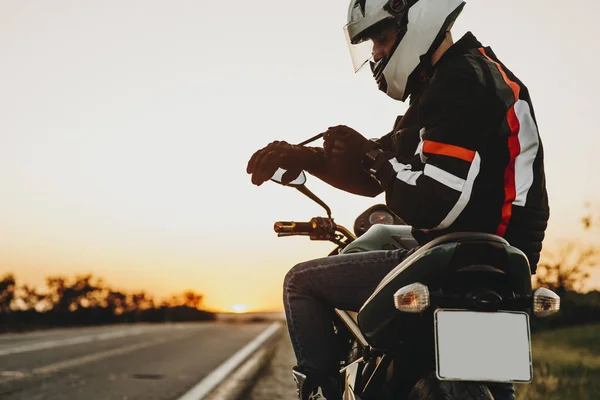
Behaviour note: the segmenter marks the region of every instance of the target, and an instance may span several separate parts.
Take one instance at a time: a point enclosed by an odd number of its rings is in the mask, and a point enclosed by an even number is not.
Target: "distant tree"
[[[600,211],[597,207],[593,207],[590,203],[586,203],[585,206],[586,210],[584,215],[581,221],[584,227],[584,229],[588,230],[594,228],[600,227]]]
[[[97,307],[101,305],[102,299],[102,293],[105,289],[101,280],[94,281],[92,274],[82,275],[77,276],[71,281],[61,276],[47,277],[46,284],[48,291],[45,298],[53,311],[64,313],[70,311],[75,311],[80,308]]]
[[[44,300],[45,296],[44,294],[40,293],[34,288],[28,285],[24,285],[19,287],[17,293],[17,297],[23,305],[24,305],[25,309],[36,309],[40,304]]]
[[[51,276],[46,279],[46,289],[41,293],[37,288],[26,285],[17,286],[13,274],[6,274],[0,281],[0,330],[17,330],[55,326],[82,326],[126,322],[201,321],[215,320],[214,313],[200,309],[204,296],[191,290],[167,298],[158,307],[153,298],[144,291],[129,293],[112,288],[101,279],[95,278],[91,275],[79,275],[73,278],[58,276]]]
[[[172,298],[167,299],[163,298],[159,303],[159,308],[165,308],[172,307],[174,299],[177,301],[177,298],[174,296],[170,297]]]
[[[127,311],[128,305],[127,300],[127,296],[124,292],[110,290],[107,295],[106,300],[107,307],[113,314],[117,316],[121,315]]]
[[[102,288],[97,285],[97,283],[93,282],[93,276],[90,274],[86,275],[78,276],[70,287],[72,294],[71,299],[71,308],[75,307],[76,309],[81,308],[85,308],[96,305],[96,292],[100,292]]]
[[[154,307],[154,302],[151,296],[150,296],[143,291],[135,293],[129,294],[127,299],[128,311],[140,311]]]
[[[16,286],[15,278],[13,274],[6,274],[0,282],[0,313],[6,314],[10,312],[12,304],[15,298]]]
[[[183,293],[183,304],[188,307],[196,309],[200,309],[203,299],[204,296],[195,292],[192,290],[188,290]]]
[[[145,310],[153,309],[155,306],[153,298],[143,291],[134,293],[127,295],[127,311],[132,317],[134,322],[140,321]]]
[[[598,249],[590,247],[586,248],[581,247],[572,242],[568,242],[561,247],[555,252],[545,251],[539,264],[535,278],[536,286],[548,287],[556,292],[560,295],[568,291],[574,291],[581,290],[585,282],[590,276],[589,272],[591,268],[597,265],[600,253]]]
[[[183,305],[185,301],[178,295],[171,295],[169,299],[165,300],[164,304],[168,307],[177,307]]]
[[[68,311],[67,289],[66,278],[61,276],[52,276],[45,279],[48,290],[46,294],[45,299],[49,304],[52,310],[56,312],[64,311]]]

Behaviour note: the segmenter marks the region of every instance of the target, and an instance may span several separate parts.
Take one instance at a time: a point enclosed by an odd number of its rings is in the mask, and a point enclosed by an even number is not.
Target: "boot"
[[[294,367],[292,373],[297,386],[298,400],[342,400],[342,395],[343,389],[339,377],[330,377],[301,370],[300,368]]]

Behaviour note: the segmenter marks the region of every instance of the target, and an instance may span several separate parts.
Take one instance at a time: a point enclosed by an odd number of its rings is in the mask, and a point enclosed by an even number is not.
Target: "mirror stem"
[[[331,220],[331,211],[327,204],[325,203],[308,189],[306,186],[302,185],[303,186],[296,187],[296,189],[314,201],[320,205],[326,210],[328,216]]]
[[[304,146],[324,136],[325,132],[323,132],[304,141],[297,145]]]

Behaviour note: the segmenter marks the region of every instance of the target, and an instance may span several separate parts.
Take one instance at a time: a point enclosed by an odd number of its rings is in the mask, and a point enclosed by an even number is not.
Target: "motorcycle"
[[[332,241],[336,246],[329,256],[376,250],[412,249],[412,253],[384,278],[358,313],[335,309],[334,329],[341,342],[345,344],[343,353],[339,355],[340,374],[344,382],[344,400],[395,399],[426,400],[494,400],[487,385],[496,382],[531,383],[533,374],[530,327],[530,317],[545,318],[560,310],[560,296],[546,288],[532,289],[529,263],[524,253],[497,235],[470,232],[447,234],[419,247],[408,226],[385,205],[379,204],[369,208],[356,219],[353,232],[335,223],[329,207],[306,187],[306,176],[303,171],[289,186],[296,189],[323,207],[328,217],[316,217],[307,222],[275,222],[274,229],[279,237],[303,235],[317,241]],[[280,184],[284,171],[280,168],[270,180]],[[306,377],[294,370],[294,377],[300,386]]]

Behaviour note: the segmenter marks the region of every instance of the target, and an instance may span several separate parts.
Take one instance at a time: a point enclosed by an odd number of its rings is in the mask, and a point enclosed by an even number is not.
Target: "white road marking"
[[[0,379],[0,384],[23,379],[33,375],[49,375],[67,369],[75,367],[79,367],[89,363],[131,352],[166,342],[175,340],[179,340],[193,335],[193,332],[185,334],[180,334],[176,336],[169,336],[117,348],[99,352],[67,360],[61,361],[31,370],[30,373],[23,372],[9,376],[4,379]]]
[[[278,323],[274,323],[264,331],[247,345],[236,353],[182,396],[177,400],[202,400],[220,384],[237,368],[265,344],[282,326]]]
[[[173,337],[167,337],[121,347],[92,354],[76,358],[58,362],[32,370],[32,373],[36,375],[43,375],[55,373],[65,369],[79,366],[111,357],[131,352],[154,345],[173,340]]]
[[[206,397],[205,400],[234,400],[239,398],[241,390],[248,385],[244,385],[244,380],[245,380],[261,367],[263,359],[268,349],[264,347],[253,354],[247,361],[229,376],[226,381],[221,384]]]
[[[0,345],[12,345],[4,342],[12,341],[23,342],[31,342],[49,337],[84,336],[104,334],[124,330],[124,324],[119,324],[115,325],[107,325],[92,327],[53,328],[36,331],[16,333],[0,333]],[[135,323],[135,329],[156,330],[162,327],[167,326],[173,329],[186,329],[189,324],[185,323],[166,323],[162,324],[142,323]],[[46,339],[48,341],[55,339]]]
[[[76,337],[65,339],[53,340],[47,341],[0,349],[0,356],[12,355],[21,353],[55,348],[98,341],[108,340],[141,334],[149,331],[138,328],[136,329],[126,330]]]
[[[96,334],[105,333],[117,330],[123,330],[123,324],[111,325],[107,325],[92,327],[51,328],[34,331],[14,333],[0,333],[0,342],[4,342],[10,340],[29,340],[42,339],[45,337],[59,337],[80,335],[82,336],[91,334],[96,332]],[[136,324],[136,328],[148,328],[153,326],[152,324],[144,323]]]
[[[64,339],[49,340],[41,342],[30,343],[4,348],[0,348],[0,357],[28,352],[51,349],[67,346],[87,343],[99,341],[103,341],[132,336],[164,330],[187,330],[193,326],[181,324],[168,325],[159,325],[140,327],[121,329],[117,331],[111,331],[94,334],[72,337]]]
[[[17,378],[22,378],[26,376],[27,375],[25,372],[19,371],[10,371],[6,370],[0,372],[0,377]]]

